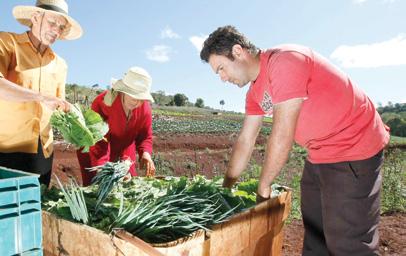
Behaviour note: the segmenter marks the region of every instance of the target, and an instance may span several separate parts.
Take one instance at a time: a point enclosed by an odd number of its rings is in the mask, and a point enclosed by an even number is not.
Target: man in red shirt
[[[246,167],[254,147],[262,122],[263,115],[273,115],[272,132],[268,140],[264,163],[257,193],[259,202],[269,197],[271,183],[278,174],[286,162],[294,141],[306,149],[308,153],[301,182],[301,207],[305,231],[303,255],[378,255],[378,230],[381,180],[380,171],[383,160],[382,150],[389,140],[389,133],[369,98],[342,72],[317,53],[306,47],[295,45],[282,45],[262,52],[232,26],[217,28],[207,39],[200,54],[202,60],[209,63],[213,70],[224,82],[230,82],[242,87],[249,83],[251,84],[246,96],[246,113],[243,125],[233,149],[229,166],[224,179],[224,186],[231,187]]]
[[[101,115],[102,118],[108,123],[109,131],[106,135],[104,140],[100,141],[90,148],[89,153],[82,153],[78,149],[77,154],[82,173],[83,186],[91,185],[91,180],[95,176],[95,172],[88,172],[86,168],[102,165],[109,161],[114,162],[124,159],[129,159],[134,162],[130,169],[131,176],[136,176],[135,166],[136,160],[136,151],[138,152],[141,168],[145,168],[147,177],[155,175],[155,167],[151,158],[152,152],[152,115],[150,103],[154,101],[150,93],[151,82],[151,78],[147,72],[143,69],[138,67],[131,67],[122,79],[113,82],[112,89],[105,91],[96,97],[92,104],[92,109]]]

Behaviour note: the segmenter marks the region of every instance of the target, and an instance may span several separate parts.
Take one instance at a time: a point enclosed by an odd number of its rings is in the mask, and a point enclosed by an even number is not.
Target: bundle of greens
[[[217,195],[212,195],[195,193],[191,193],[186,190],[184,190],[179,193],[165,195],[155,200],[144,200],[136,201],[120,214],[113,224],[116,227],[121,227],[145,241],[155,243],[162,243],[175,240],[179,238],[187,236],[199,229],[207,230],[215,224],[223,222],[226,218],[232,215],[234,209],[225,210],[222,204],[223,202],[218,199]]]
[[[96,176],[92,180],[92,184],[98,185],[97,194],[97,200],[95,208],[96,212],[99,208],[101,204],[107,197],[113,188],[129,171],[130,166],[132,165],[132,161],[128,160],[113,162],[107,162],[106,164],[89,168],[88,167],[88,171],[97,171]]]
[[[88,152],[90,147],[103,138],[108,131],[108,126],[103,120],[99,114],[90,109],[82,111],[81,107],[77,104],[71,105],[71,110],[66,113],[60,110],[56,110],[51,117],[51,122],[52,126],[58,130],[63,136],[64,140],[74,145],[78,148],[84,147],[83,148],[82,152]]]
[[[70,178],[70,184],[65,187],[67,188],[64,188],[64,187],[57,176],[55,175],[57,182],[61,189],[71,213],[73,218],[76,220],[86,224],[88,223],[88,213],[84,197],[82,190],[74,179]]]

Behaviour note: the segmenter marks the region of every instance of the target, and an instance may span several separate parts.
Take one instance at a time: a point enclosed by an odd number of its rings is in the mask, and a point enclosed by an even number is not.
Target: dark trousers
[[[38,152],[36,153],[19,153],[21,152],[13,153],[0,153],[0,166],[32,173],[40,174],[39,181],[42,184],[49,186],[51,176],[53,157],[53,153],[49,158],[45,158],[43,152],[41,143],[39,141]]]
[[[380,214],[380,191],[382,179],[380,173],[383,162],[383,152],[381,151],[373,157],[364,160],[326,164],[313,164],[306,161],[301,182],[301,207],[305,231],[302,254],[306,256],[332,255],[343,256],[355,255],[356,256],[379,255],[378,246],[379,239],[378,232],[378,225]]]

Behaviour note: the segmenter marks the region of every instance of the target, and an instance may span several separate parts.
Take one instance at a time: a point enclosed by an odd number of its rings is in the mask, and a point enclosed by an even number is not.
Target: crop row
[[[200,120],[190,119],[177,119],[157,118],[153,120],[153,127],[154,133],[199,133],[224,134],[230,133],[239,132],[242,126],[242,121],[231,120],[223,119],[204,119]],[[261,129],[261,133],[269,134],[271,129],[269,126],[265,126]]]

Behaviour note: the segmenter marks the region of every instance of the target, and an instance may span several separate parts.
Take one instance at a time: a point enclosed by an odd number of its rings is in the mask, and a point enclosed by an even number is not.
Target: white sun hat
[[[62,16],[66,19],[69,24],[67,28],[60,37],[60,39],[70,40],[74,40],[79,38],[82,36],[83,32],[80,24],[68,15],[68,6],[65,0],[37,0],[36,5],[34,6],[17,6],[13,8],[13,15],[17,21],[26,26],[31,27],[32,24],[31,19],[33,13],[38,12],[49,12],[57,14]]]
[[[111,79],[112,83],[113,90],[121,92],[126,94],[130,96],[135,99],[146,100],[150,100],[148,101],[155,102],[150,92],[151,89],[152,79],[148,72],[142,68],[138,67],[131,67],[125,74],[123,78],[118,80],[113,78]]]

